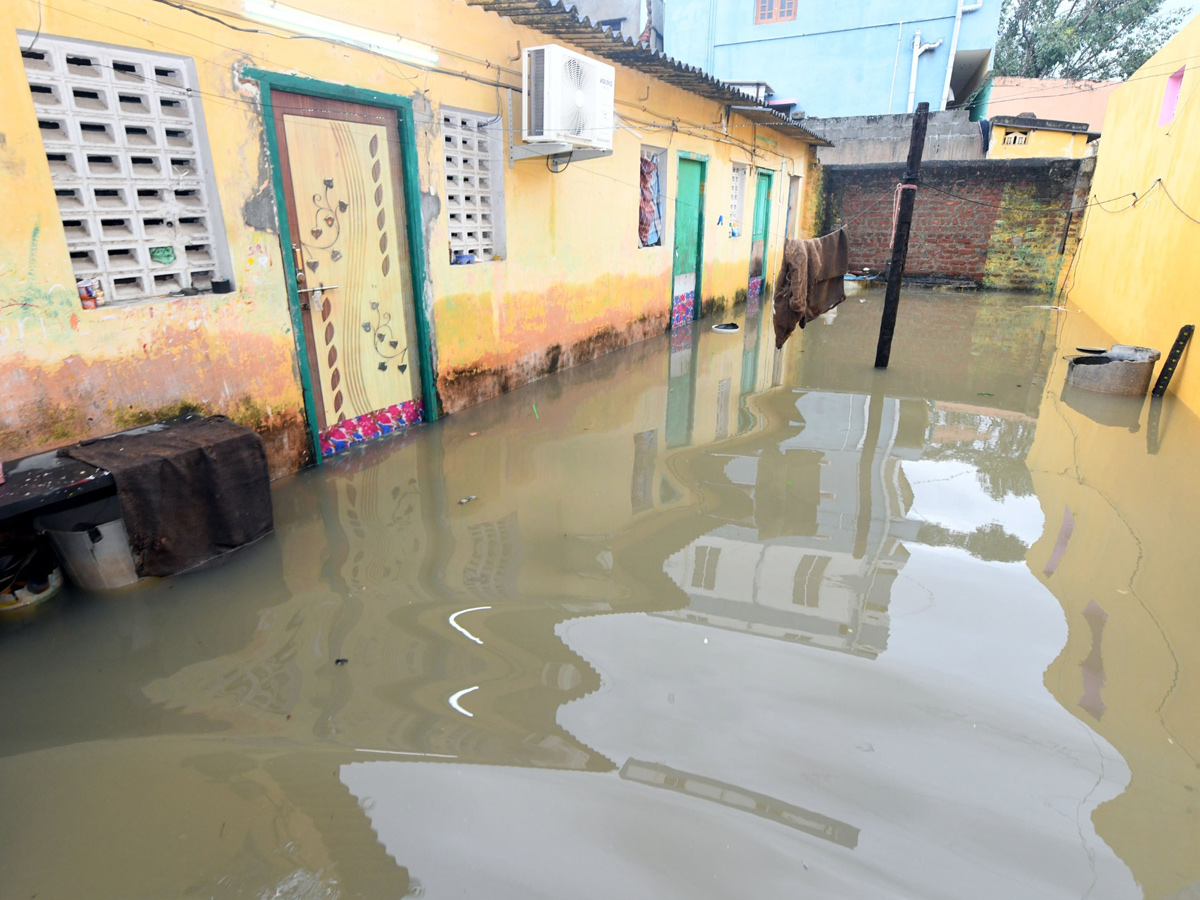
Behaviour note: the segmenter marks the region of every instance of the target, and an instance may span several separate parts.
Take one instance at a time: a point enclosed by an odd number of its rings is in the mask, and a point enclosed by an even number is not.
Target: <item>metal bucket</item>
[[[117,498],[112,497],[61,512],[39,517],[35,521],[35,527],[47,535],[69,579],[86,590],[107,590],[135,583],[138,577]]]
[[[1070,358],[1068,362],[1067,383],[1086,390],[1123,396],[1144,396],[1152,378],[1156,362],[1162,355],[1157,349],[1117,344],[1104,353],[1084,355]]]

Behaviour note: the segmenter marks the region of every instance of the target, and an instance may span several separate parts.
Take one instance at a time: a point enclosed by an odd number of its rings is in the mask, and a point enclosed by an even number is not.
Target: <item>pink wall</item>
[[[1043,119],[1086,123],[1092,131],[1101,131],[1109,97],[1122,82],[1079,81],[1062,79],[1037,79],[1001,76],[994,79],[987,110],[987,117],[1014,116],[1024,112],[1031,112]]]

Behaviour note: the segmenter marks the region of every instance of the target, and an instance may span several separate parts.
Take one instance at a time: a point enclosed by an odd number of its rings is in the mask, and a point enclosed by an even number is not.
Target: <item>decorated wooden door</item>
[[[271,92],[281,171],[304,330],[303,338],[322,454],[327,456],[349,446],[423,420],[411,268],[408,249],[397,113],[391,109],[275,91]]]

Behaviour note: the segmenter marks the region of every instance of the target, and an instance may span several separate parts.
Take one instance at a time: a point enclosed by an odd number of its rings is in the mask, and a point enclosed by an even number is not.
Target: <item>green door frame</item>
[[[413,290],[414,313],[421,380],[421,394],[427,422],[437,419],[437,395],[432,365],[431,342],[432,325],[427,319],[423,298],[427,270],[422,235],[419,182],[412,101],[402,96],[247,67],[242,75],[260,84],[265,132],[269,150],[290,316],[295,339],[310,438],[317,466],[324,464],[319,441],[319,426],[313,399],[315,387],[303,341],[304,331],[293,255],[287,251],[292,242],[287,215],[282,172],[279,164],[279,139],[274,123],[272,91],[276,90],[391,109],[397,113],[405,210]]]
[[[775,174],[773,170],[758,168],[756,178],[755,217],[752,221],[752,242],[755,238],[759,206],[758,184],[764,181],[766,182],[766,195],[763,207],[763,236],[764,246],[769,245],[769,230],[771,215],[770,203]]]
[[[770,228],[771,214],[771,194],[774,183],[774,171],[760,167],[756,172],[755,189],[755,205],[751,228],[751,255],[748,278],[762,277],[765,288],[767,273],[769,269]],[[754,274],[754,245],[758,239],[759,231],[760,211],[762,226],[761,232],[762,248],[762,272]],[[760,186],[765,183],[765,191],[760,194]]]
[[[697,229],[697,253],[694,294],[693,319],[700,318],[702,280],[704,253],[706,190],[707,169],[709,156],[686,151],[677,151],[676,191],[678,195],[679,161],[688,160],[696,162],[700,165],[699,204],[699,219]],[[672,259],[672,295],[668,302],[674,301],[674,280],[676,263]],[[674,249],[675,236],[678,231],[678,217],[676,214],[672,236],[672,248]],[[679,199],[676,195],[676,205]]]

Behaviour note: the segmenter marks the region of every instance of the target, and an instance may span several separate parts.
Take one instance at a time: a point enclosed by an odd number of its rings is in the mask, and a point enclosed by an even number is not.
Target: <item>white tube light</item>
[[[438,64],[438,56],[432,47],[408,39],[307,12],[272,0],[244,0],[244,10],[247,17],[258,22],[281,27],[311,37],[326,38],[367,50],[374,53],[417,65],[432,66]]]

